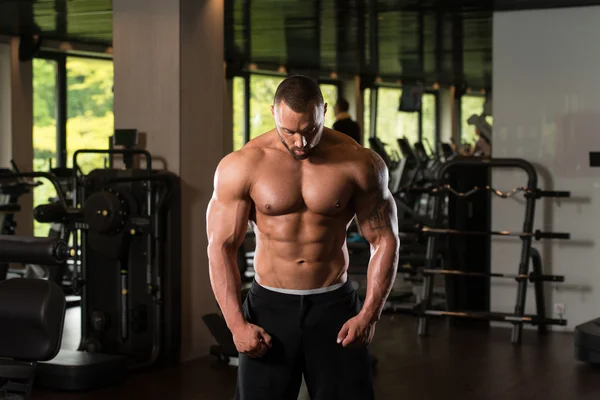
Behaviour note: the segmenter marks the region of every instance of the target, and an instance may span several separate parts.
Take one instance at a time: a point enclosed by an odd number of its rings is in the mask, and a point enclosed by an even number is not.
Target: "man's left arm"
[[[369,149],[365,149],[368,159],[366,172],[358,182],[358,193],[355,197],[354,201],[358,223],[362,234],[371,246],[371,255],[367,275],[367,294],[361,312],[345,324],[338,336],[338,342],[345,346],[351,343],[369,344],[373,337],[375,324],[379,319],[396,277],[399,249],[398,225],[396,204],[391,193],[388,188],[388,172],[385,164],[381,157]]]

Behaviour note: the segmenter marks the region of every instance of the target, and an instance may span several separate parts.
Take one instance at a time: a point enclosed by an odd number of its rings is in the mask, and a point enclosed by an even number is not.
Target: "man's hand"
[[[236,329],[232,331],[234,343],[238,352],[245,354],[252,358],[258,358],[263,356],[272,346],[272,340],[270,335],[265,330],[258,326],[246,322]]]
[[[359,314],[346,322],[342,327],[338,335],[337,342],[342,344],[343,347],[351,346],[366,346],[370,344],[373,338],[375,331],[375,322],[371,322]]]

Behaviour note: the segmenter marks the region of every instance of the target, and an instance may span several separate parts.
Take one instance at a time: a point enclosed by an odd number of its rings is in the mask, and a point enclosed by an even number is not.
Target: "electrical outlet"
[[[555,314],[560,316],[564,316],[565,312],[565,305],[562,303],[555,303],[554,306],[554,312]]]

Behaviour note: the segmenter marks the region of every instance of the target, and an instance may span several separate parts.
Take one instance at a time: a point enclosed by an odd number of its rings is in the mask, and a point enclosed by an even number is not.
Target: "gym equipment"
[[[389,173],[389,177],[388,188],[394,193],[400,184],[404,166],[403,161],[399,156],[396,150],[393,150],[390,156],[386,150],[386,144],[376,137],[370,137],[369,142],[371,149],[377,153],[382,158],[388,169]]]
[[[67,243],[63,241],[50,238],[28,237],[4,235],[0,235],[0,263],[37,263],[49,265],[56,265],[64,263],[69,257],[74,255],[74,251],[68,247]]]
[[[425,267],[422,271],[424,276],[423,299],[416,312],[419,319],[418,334],[423,336],[428,334],[428,316],[446,316],[499,321],[505,321],[513,323],[511,343],[520,343],[522,334],[523,323],[538,325],[539,332],[544,332],[547,325],[565,325],[567,321],[545,318],[543,279],[533,279],[537,306],[537,315],[524,315],[528,279],[530,259],[533,259],[533,277],[545,277],[556,282],[564,282],[564,277],[543,275],[541,257],[531,246],[533,238],[551,238],[568,239],[570,234],[562,233],[533,232],[535,201],[541,197],[570,197],[570,192],[541,191],[537,187],[537,172],[531,163],[521,159],[496,159],[456,158],[443,165],[438,173],[438,187],[445,183],[450,172],[458,167],[480,168],[484,175],[489,174],[488,168],[520,168],[529,175],[526,190],[526,208],[522,232],[467,231],[460,229],[456,230],[444,228],[441,223],[442,193],[446,194],[461,193],[460,189],[453,191],[438,191],[435,196],[433,220],[435,226],[421,230],[427,233],[433,233],[428,238]],[[435,272],[438,259],[438,240],[441,235],[479,236],[488,238],[492,235],[505,235],[521,237],[522,243],[521,258],[517,276],[508,274],[470,273],[479,271],[465,271],[468,273],[450,273],[451,269],[442,267],[442,272]],[[516,279],[518,284],[517,296],[514,313],[510,314],[484,311],[467,311],[450,309],[445,311],[431,309],[433,277],[439,273],[453,278],[478,276],[482,278],[500,277]],[[493,191],[485,184],[484,191],[477,190],[482,196]],[[453,196],[463,202],[465,196]],[[481,285],[490,286],[487,281]]]
[[[575,326],[574,342],[575,354],[575,358],[580,361],[593,364],[600,364],[600,318],[595,319]]]
[[[168,172],[152,170],[152,156],[145,150],[127,148],[102,150],[77,150],[73,156],[73,208],[65,212],[79,215],[83,222],[76,224],[74,247],[74,262],[81,265],[81,342],[77,351],[61,350],[53,360],[38,365],[37,381],[41,386],[62,390],[84,390],[107,385],[123,379],[127,371],[146,367],[160,363],[175,363],[179,361],[181,316],[181,244],[180,185],[178,177]],[[110,165],[116,164],[112,158],[116,155],[124,156],[125,168],[96,169],[85,175],[79,174],[78,159],[80,154],[108,154],[111,159]],[[135,157],[143,157],[145,168],[133,168]],[[119,145],[125,135],[118,135],[115,145]]]
[[[32,178],[43,178],[49,180],[51,184],[55,187],[59,196],[57,201],[64,206],[66,206],[66,201],[64,196],[60,190],[59,184],[53,175],[45,172],[28,172],[24,173],[20,172],[14,161],[11,161],[13,169],[0,169],[0,200],[4,201],[0,206],[0,235],[11,235],[15,234],[16,228],[15,214],[21,211],[21,207],[18,203],[20,197],[31,192],[32,189],[42,184],[41,183],[31,181]],[[0,281],[5,280],[9,271],[9,267],[8,263],[0,263]]]
[[[449,229],[422,227],[420,230],[421,233],[429,234],[454,235],[465,235],[488,236],[498,236],[527,237],[531,237],[537,240],[544,239],[570,239],[570,233],[543,232],[537,229],[535,232],[521,232],[499,231],[478,232],[476,231],[464,231]]]
[[[30,399],[36,370],[38,362],[52,359],[58,352],[61,344],[66,306],[66,302],[62,291],[54,282],[36,279],[11,279],[0,282],[0,351],[0,399]],[[47,243],[38,248],[38,244],[30,242],[28,247],[38,254],[44,253]],[[7,262],[18,261],[15,259],[3,258]],[[24,258],[25,254],[21,254],[19,259]]]
[[[574,342],[575,358],[580,361],[593,364],[600,364],[600,318],[597,318],[575,326]],[[600,152],[589,152],[589,163],[590,167],[600,167]]]

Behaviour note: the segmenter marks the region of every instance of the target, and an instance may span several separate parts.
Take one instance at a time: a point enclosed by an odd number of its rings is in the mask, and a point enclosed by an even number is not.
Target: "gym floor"
[[[510,328],[492,328],[488,330],[475,330],[450,328],[441,320],[434,320],[429,338],[419,338],[416,334],[416,318],[404,315],[385,315],[378,325],[372,351],[379,359],[375,379],[377,400],[405,399],[418,400],[445,399],[478,400],[561,399],[595,400],[600,398],[600,369],[577,362],[574,358],[572,334],[556,333],[540,336],[534,331],[525,330],[522,344],[518,346],[510,344]],[[83,393],[60,393],[35,389],[33,398],[43,400],[62,400],[131,399],[137,396],[144,399],[201,400],[233,400],[236,377],[236,369],[220,365],[210,356],[172,368],[158,368],[130,375],[121,385]],[[63,343],[64,348],[74,348],[77,344],[76,330],[66,328]],[[67,321],[75,323],[79,309],[68,310]],[[309,398],[301,395],[302,400]]]

